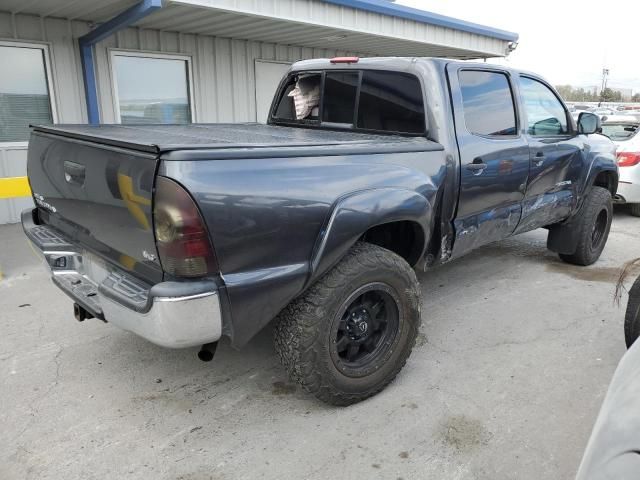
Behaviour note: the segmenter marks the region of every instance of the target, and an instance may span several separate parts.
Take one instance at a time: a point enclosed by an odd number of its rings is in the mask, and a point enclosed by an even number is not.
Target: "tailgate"
[[[35,132],[31,135],[28,154],[28,175],[41,222],[53,226],[73,243],[87,250],[149,282],[162,281],[162,271],[158,260],[153,230],[151,205],[155,171],[158,160],[157,155],[93,143],[55,135]]]

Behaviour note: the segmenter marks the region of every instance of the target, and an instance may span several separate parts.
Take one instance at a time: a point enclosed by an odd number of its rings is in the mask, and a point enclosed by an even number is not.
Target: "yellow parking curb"
[[[27,176],[22,177],[16,177],[0,178],[0,199],[5,199],[21,197],[27,197],[31,196],[31,192]]]

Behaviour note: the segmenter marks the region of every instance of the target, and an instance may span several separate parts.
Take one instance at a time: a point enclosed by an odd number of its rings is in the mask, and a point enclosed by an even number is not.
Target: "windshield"
[[[635,135],[638,129],[638,123],[622,123],[608,124],[604,123],[602,127],[603,134],[615,141],[623,141],[629,139]]]

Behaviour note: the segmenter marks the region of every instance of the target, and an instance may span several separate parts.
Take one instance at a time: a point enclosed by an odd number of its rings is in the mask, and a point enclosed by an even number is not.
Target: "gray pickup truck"
[[[63,125],[34,127],[29,143],[28,174],[37,208],[23,212],[25,234],[44,255],[56,285],[73,299],[76,319],[98,318],[133,332],[157,344],[175,348],[202,345],[199,356],[208,361],[222,336],[239,348],[275,318],[275,347],[290,376],[323,401],[344,406],[377,394],[397,375],[411,353],[420,323],[420,289],[414,270],[422,271],[454,259],[485,244],[541,227],[549,229],[548,247],[567,262],[585,266],[597,261],[607,241],[618,180],[614,144],[601,134],[598,117],[584,112],[576,123],[553,88],[539,76],[498,66],[424,58],[348,58],[307,60],[294,65],[278,87],[267,124],[118,125]]]

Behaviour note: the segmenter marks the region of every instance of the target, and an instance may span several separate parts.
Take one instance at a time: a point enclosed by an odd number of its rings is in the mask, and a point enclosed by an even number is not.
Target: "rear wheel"
[[[394,378],[404,365],[414,345],[420,321],[420,289],[415,273],[401,257],[383,248],[368,243],[357,243],[340,262],[301,297],[293,302],[280,314],[275,333],[276,349],[291,378],[301,384],[303,388],[325,402],[336,405],[348,405],[365,399],[379,392]]]
[[[625,339],[627,347],[630,348],[632,345],[640,335],[640,276],[635,282],[630,290],[628,303],[625,318],[624,330],[625,332]]]
[[[595,263],[599,258],[606,244],[609,235],[613,214],[612,198],[610,193],[607,189],[600,187],[593,187],[584,202],[573,227],[577,230],[578,240],[576,251],[572,254],[559,254],[560,259],[568,263],[585,266]]]

